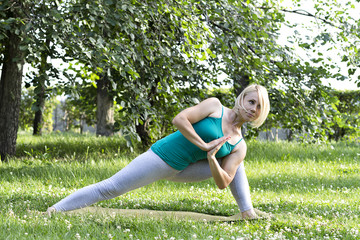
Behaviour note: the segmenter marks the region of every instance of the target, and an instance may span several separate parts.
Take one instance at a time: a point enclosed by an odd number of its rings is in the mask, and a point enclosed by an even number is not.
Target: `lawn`
[[[45,211],[47,207],[80,188],[107,178],[126,165],[137,153],[132,153],[127,150],[125,141],[121,137],[99,138],[92,135],[60,134],[51,134],[40,137],[34,137],[26,133],[20,133],[18,139],[17,156],[9,159],[8,163],[0,163],[0,239],[360,239],[360,218],[360,150],[360,143],[332,143],[317,145],[312,145],[290,142],[268,142],[248,141],[248,152],[245,162],[246,170],[251,189],[254,206],[263,211],[272,213],[273,217],[269,219],[231,222],[211,222],[168,218],[160,219],[149,217],[134,218],[117,215],[101,216],[94,214],[81,214],[77,215],[57,214],[51,217],[43,216],[37,211]],[[229,189],[219,190],[211,179],[200,183],[177,183],[161,181],[131,192],[117,198],[95,204],[101,207],[125,209],[146,209],[168,211],[188,211],[227,216],[234,215],[239,211]]]

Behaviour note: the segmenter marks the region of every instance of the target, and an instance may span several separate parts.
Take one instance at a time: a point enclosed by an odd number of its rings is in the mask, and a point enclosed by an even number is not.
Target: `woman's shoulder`
[[[207,115],[210,117],[220,118],[222,116],[223,110],[223,106],[219,99],[215,97],[211,97],[204,100],[205,104],[203,106],[207,108],[207,109],[211,111],[211,114]]]
[[[215,97],[211,97],[204,100],[205,101],[212,104],[219,106],[222,106],[222,104],[220,100],[217,98]]]
[[[242,136],[242,140],[237,144],[233,150],[234,153],[235,151],[243,154],[246,154],[247,148],[246,142],[244,138]]]

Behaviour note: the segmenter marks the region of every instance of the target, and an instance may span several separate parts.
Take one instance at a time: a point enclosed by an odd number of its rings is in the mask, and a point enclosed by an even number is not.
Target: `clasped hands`
[[[210,142],[205,144],[205,145],[202,149],[202,150],[207,152],[207,157],[210,158],[215,157],[216,154],[227,140],[228,141],[231,137],[229,136],[225,136],[218,139],[216,139]]]

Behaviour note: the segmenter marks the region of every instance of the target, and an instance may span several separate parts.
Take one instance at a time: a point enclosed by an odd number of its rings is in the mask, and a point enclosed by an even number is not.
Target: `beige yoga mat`
[[[242,220],[241,213],[231,216],[221,216],[199,213],[194,212],[176,211],[161,211],[157,210],[137,209],[116,209],[96,207],[89,207],[85,208],[66,212],[66,214],[82,214],[84,213],[97,214],[105,216],[113,216],[118,215],[130,217],[134,217],[138,218],[138,217],[150,219],[162,219],[171,218],[181,220],[209,221],[238,221]],[[258,213],[265,214],[255,209],[255,211],[259,216],[261,218],[266,217],[261,215]]]

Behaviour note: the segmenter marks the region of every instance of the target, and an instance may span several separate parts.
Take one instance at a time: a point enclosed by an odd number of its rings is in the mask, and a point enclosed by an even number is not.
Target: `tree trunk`
[[[242,71],[237,71],[239,72],[234,73],[233,77],[232,75],[234,87],[236,95],[237,96],[250,84],[250,80],[249,76],[242,73]]]
[[[24,53],[19,48],[21,40],[19,36],[11,32],[8,32],[8,38],[5,43],[4,56],[0,84],[0,153],[2,161],[6,161],[7,155],[15,155],[18,127],[19,112],[21,97],[21,89],[24,59]]]
[[[151,142],[150,132],[149,127],[150,119],[148,116],[146,119],[144,114],[140,114],[140,116],[142,120],[143,123],[141,125],[140,121],[136,126],[136,132],[139,136],[141,140],[143,150],[147,149],[150,146]],[[155,84],[153,84],[148,93],[147,99],[149,99],[150,106],[152,107],[155,105],[154,100],[157,93],[157,86],[158,80],[156,80]]]
[[[151,139],[149,133],[148,124],[149,120],[147,120],[143,123],[145,124],[140,124],[136,125],[136,131],[140,138],[144,150],[145,149],[151,144]]]
[[[47,59],[49,55],[49,52],[50,51],[46,50],[41,53],[41,63],[40,67],[38,80],[36,83],[37,85],[35,89],[35,96],[36,102],[34,103],[37,110],[35,111],[35,115],[33,123],[33,135],[41,135],[42,133],[43,121],[43,114],[45,106],[45,97],[46,99],[45,92],[46,88],[45,84],[47,76],[46,74],[47,66]],[[50,40],[46,40],[45,45],[45,49],[49,49],[50,44]]]
[[[43,117],[43,113],[45,105],[45,81],[41,80],[37,83],[40,84],[37,86],[35,91],[39,91],[36,94],[36,102],[34,103],[36,107],[35,115],[33,123],[33,135],[41,135],[42,133]]]
[[[58,123],[58,106],[60,105],[56,105],[55,110],[54,116],[55,114],[54,118],[53,131],[56,131]]]
[[[83,113],[81,113],[80,116],[79,126],[80,128],[80,134],[83,134],[84,124],[84,119],[85,117]]]
[[[293,139],[293,131],[290,129],[289,128],[287,135],[287,139],[288,141],[292,141]]]
[[[104,77],[102,77],[102,79],[97,82],[97,118],[96,131],[96,135],[105,136],[109,136],[113,135],[114,117],[113,103],[113,99],[110,95],[109,93],[110,81],[105,73]]]

